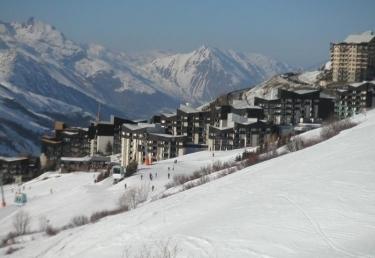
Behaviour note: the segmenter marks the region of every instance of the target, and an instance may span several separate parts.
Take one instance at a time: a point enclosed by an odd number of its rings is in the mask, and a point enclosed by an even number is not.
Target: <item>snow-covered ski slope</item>
[[[62,232],[55,236],[27,243],[10,257],[125,257],[126,251],[131,250],[135,253],[168,242],[178,245],[178,257],[346,257],[374,257],[375,249],[375,111],[370,111],[366,116],[360,115],[361,124],[317,145],[261,163],[217,180],[166,198],[152,202],[129,212],[106,218],[96,223]],[[60,216],[68,216],[64,212]]]
[[[98,183],[93,183],[98,173],[77,172],[66,174],[61,174],[57,172],[48,172],[29,182],[25,183],[20,187],[13,185],[5,185],[5,200],[8,205],[4,208],[0,208],[0,239],[13,229],[13,219],[20,207],[14,204],[14,199],[16,191],[21,190],[28,195],[28,203],[21,208],[28,213],[32,217],[31,230],[39,230],[40,226],[39,224],[40,217],[44,217],[49,220],[50,224],[56,227],[61,227],[69,223],[73,217],[83,215],[89,217],[92,213],[106,209],[115,209],[118,205],[118,199],[125,191],[125,184],[130,188],[143,188],[149,192],[149,199],[156,198],[166,190],[165,185],[173,180],[173,175],[191,175],[195,170],[219,160],[223,162],[235,159],[236,155],[242,153],[244,149],[216,152],[213,158],[212,153],[208,151],[204,151],[183,156],[175,159],[165,160],[154,164],[150,166],[144,165],[140,165],[138,173],[114,185],[112,176]],[[151,181],[149,175],[152,174],[153,178]],[[168,173],[170,173],[170,179],[168,179]],[[177,160],[176,165],[173,160]],[[154,191],[151,190],[154,185]]]

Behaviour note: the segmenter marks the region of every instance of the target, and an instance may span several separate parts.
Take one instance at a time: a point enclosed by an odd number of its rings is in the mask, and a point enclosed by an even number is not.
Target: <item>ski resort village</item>
[[[188,53],[155,52],[137,56],[109,50],[99,45],[79,44],[69,39],[53,26],[32,18],[23,23],[0,23],[0,257],[77,257],[81,258],[112,257],[137,258],[226,257],[344,257],[375,258],[375,33],[371,31],[358,32],[325,44],[329,61],[309,70],[302,70],[258,54],[248,54],[205,46]]]

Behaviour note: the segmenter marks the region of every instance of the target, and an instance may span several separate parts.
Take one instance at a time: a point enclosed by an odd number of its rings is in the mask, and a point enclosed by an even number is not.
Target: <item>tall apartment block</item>
[[[368,31],[361,34],[349,35],[343,42],[337,43],[331,43],[331,52],[332,74],[332,82],[358,82],[366,80],[372,80],[375,76],[375,35],[373,31]]]

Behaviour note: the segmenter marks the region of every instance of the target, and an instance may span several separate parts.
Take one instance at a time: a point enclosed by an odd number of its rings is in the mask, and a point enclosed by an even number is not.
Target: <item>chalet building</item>
[[[127,166],[132,161],[136,161],[140,164],[153,162],[165,159],[172,158],[185,154],[184,149],[185,136],[180,136],[168,134],[165,133],[165,129],[160,124],[140,123],[136,125],[132,124],[123,124],[122,129],[122,138],[121,161],[121,166]]]
[[[250,105],[247,101],[243,100],[233,100],[231,104],[227,104],[225,105],[219,106],[215,103],[210,104],[210,117],[211,125],[218,127],[225,127],[228,119],[228,114],[236,114],[245,118],[249,118],[264,119],[264,113],[262,108],[258,106],[254,106]]]
[[[61,157],[59,163],[61,170],[62,173],[66,173],[78,171],[96,171],[106,169],[108,169],[110,164],[110,157],[96,156],[86,156],[84,157]]]
[[[106,155],[116,154],[121,152],[121,136],[122,124],[126,123],[131,124],[136,124],[136,122],[128,119],[120,118],[115,116],[111,116],[110,121],[103,121],[95,122],[91,123],[89,128],[90,142],[90,155],[92,156],[97,154]]]
[[[344,119],[359,113],[363,110],[374,107],[375,105],[375,82],[365,82],[367,81],[359,83],[354,83],[350,84],[343,88],[336,90],[335,114],[338,119]]]
[[[43,153],[46,159],[46,167],[52,167],[56,165],[58,160],[63,156],[76,157],[81,157],[89,154],[90,146],[88,130],[87,128],[73,127],[68,127],[62,122],[55,122],[54,131],[50,134],[43,135],[41,141],[41,153]]]
[[[374,79],[375,73],[375,35],[373,31],[368,31],[361,34],[353,35],[349,35],[343,42],[337,43],[331,43],[331,52],[332,74],[332,82],[357,82]]]
[[[226,122],[221,124],[220,126],[210,126],[209,131],[208,149],[212,151],[238,149],[236,148],[250,147],[263,146],[266,141],[271,137],[275,130],[273,126],[265,121],[262,121],[256,118],[246,118],[230,112],[227,116]]]
[[[278,89],[278,97],[274,99],[264,99],[255,97],[254,101],[255,105],[262,107],[264,111],[265,119],[277,125],[285,125],[290,124],[294,125],[300,123],[319,123],[323,120],[328,118],[333,113],[334,107],[334,98],[317,90],[302,90],[290,91],[282,89]]]
[[[40,171],[39,160],[38,158],[22,157],[4,157],[0,156],[0,176],[2,179],[4,184],[11,183],[15,182],[18,177],[21,182],[29,180],[33,178],[38,175],[39,175]]]
[[[173,131],[175,135],[182,135],[186,136],[186,143],[196,145],[206,145],[208,137],[208,130],[210,122],[210,111],[204,111],[196,109],[188,105],[182,105],[177,109],[176,120],[173,126]]]

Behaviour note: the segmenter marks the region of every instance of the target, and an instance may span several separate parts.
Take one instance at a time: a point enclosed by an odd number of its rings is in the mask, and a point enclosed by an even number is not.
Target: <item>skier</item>
[[[154,187],[155,188],[153,184],[152,186],[152,191],[154,191]]]
[[[127,184],[125,182],[124,186],[126,190],[127,187]]]
[[[168,179],[170,179],[170,173],[168,173]]]
[[[155,174],[155,178],[157,178],[157,171]]]
[[[151,181],[152,181],[153,177],[151,173],[150,174],[149,176]]]
[[[143,180],[143,174],[141,174],[141,180]]]

